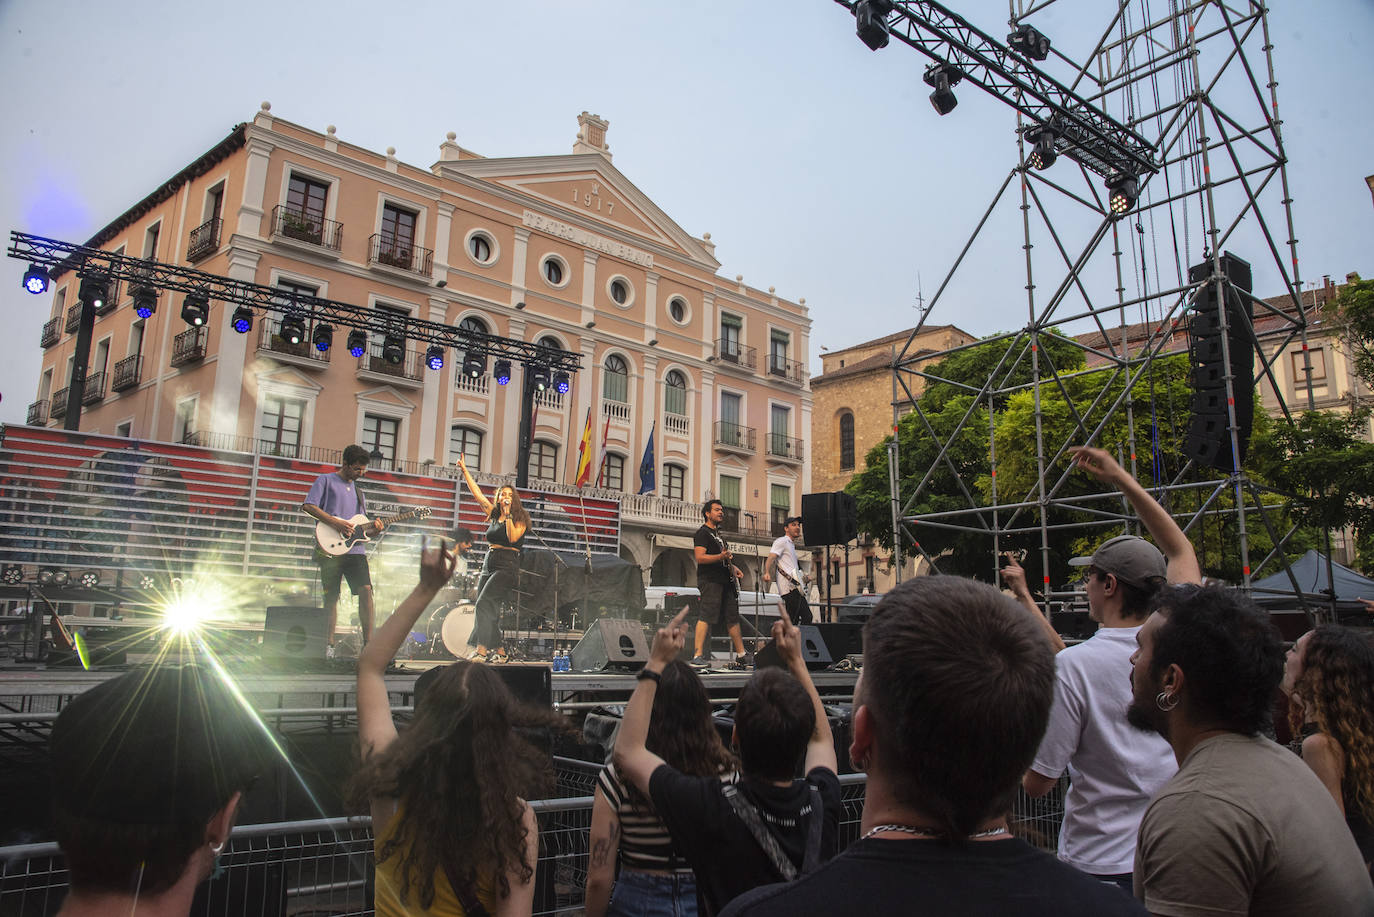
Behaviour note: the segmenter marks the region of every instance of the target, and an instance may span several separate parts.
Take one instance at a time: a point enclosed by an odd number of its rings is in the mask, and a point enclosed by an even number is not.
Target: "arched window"
[[[557,458],[558,448],[556,444],[546,441],[536,440],[531,445],[529,461],[529,473],[531,478],[546,481],[556,480]]]
[[[687,385],[685,376],[679,370],[670,370],[665,377],[665,386],[664,397],[665,409],[667,413],[679,416],[687,416]]]
[[[563,350],[563,345],[559,340],[551,335],[546,335],[539,338],[536,342],[536,347],[555,350]]]
[[[854,417],[851,412],[846,411],[839,419],[840,470],[854,470],[855,464]]]
[[[603,381],[603,398],[623,404],[628,403],[628,365],[620,355],[612,354],[605,358]]]
[[[597,485],[603,488],[615,491],[624,491],[624,471],[625,461],[624,457],[613,453],[608,453],[605,458],[605,462]]]
[[[474,428],[458,425],[453,425],[451,429],[449,445],[450,462],[455,464],[459,455],[463,456],[467,466],[472,471],[481,471],[481,450],[483,435],[481,431]]]
[[[458,326],[460,331],[482,334],[486,334],[490,333],[487,325],[483,320],[474,316],[470,316],[463,319]]]

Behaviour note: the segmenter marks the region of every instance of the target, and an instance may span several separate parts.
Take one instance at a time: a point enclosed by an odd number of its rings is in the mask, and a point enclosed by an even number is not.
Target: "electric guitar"
[[[357,544],[369,542],[372,537],[368,534],[372,527],[372,521],[364,514],[358,514],[347,520],[355,526],[352,536],[346,537],[335,528],[324,521],[316,522],[315,537],[319,548],[325,553],[331,556],[339,556],[347,553]],[[432,511],[427,507],[420,507],[398,514],[380,518],[384,526],[411,519],[428,517]]]
[[[740,597],[741,591],[739,577],[735,574],[733,563],[728,559],[722,558],[721,562],[727,570],[736,600]],[[713,532],[713,536],[720,545],[722,555],[730,550],[728,544],[717,534]]]

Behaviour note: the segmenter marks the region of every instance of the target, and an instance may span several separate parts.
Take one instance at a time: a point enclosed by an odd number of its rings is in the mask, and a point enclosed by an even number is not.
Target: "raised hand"
[[[666,665],[676,659],[684,646],[686,631],[685,620],[688,614],[688,609],[684,608],[669,622],[658,630],[654,637],[651,653],[652,660]]]
[[[1015,560],[1008,557],[1006,566],[1000,569],[1000,573],[1006,585],[1017,598],[1030,595],[1027,583],[1025,569]]]
[[[796,664],[802,664],[800,629],[788,620],[783,614],[771,629],[775,647],[781,660],[790,669]]]
[[[1128,476],[1125,470],[1110,453],[1100,447],[1078,446],[1069,449],[1074,465],[1102,482],[1116,484]]]
[[[429,539],[427,535],[422,538],[420,564],[420,587],[436,591],[448,583],[452,578],[456,563],[456,554],[448,548],[446,540],[441,537],[438,542],[438,546],[432,549],[429,546]]]

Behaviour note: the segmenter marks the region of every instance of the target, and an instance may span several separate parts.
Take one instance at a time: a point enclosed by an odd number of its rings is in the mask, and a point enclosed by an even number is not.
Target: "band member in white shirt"
[[[795,545],[795,539],[800,535],[802,519],[799,515],[786,518],[783,535],[776,539],[771,547],[763,577],[765,583],[773,583],[776,575],[778,593],[782,597],[785,608],[794,625],[812,622],[813,616],[805,594],[805,585],[809,578],[802,573]]]

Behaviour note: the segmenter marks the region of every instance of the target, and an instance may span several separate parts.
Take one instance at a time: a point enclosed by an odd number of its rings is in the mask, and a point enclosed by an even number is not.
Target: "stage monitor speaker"
[[[862,636],[863,624],[859,622],[847,621],[835,623],[819,623],[814,625],[820,634],[833,658],[837,660],[853,655],[861,655],[863,651]]]
[[[572,650],[571,667],[574,672],[614,670],[637,671],[649,660],[649,650],[641,623],[632,620],[603,618],[596,620]]]
[[[808,669],[826,669],[833,663],[834,657],[817,625],[803,624],[800,628],[802,658]],[[774,643],[771,639],[756,655],[755,660],[756,668],[773,667],[780,667],[784,665]]]
[[[328,621],[326,613],[322,608],[303,606],[270,606],[266,610],[263,640],[261,653],[264,661],[282,662],[293,661],[322,661],[326,658]]]
[[[547,708],[552,706],[551,666],[542,665],[510,665],[493,667],[513,696],[519,701],[536,706]]]
[[[854,496],[842,491],[807,494],[802,495],[801,508],[804,544],[809,546],[846,544],[857,536],[857,504]]]

